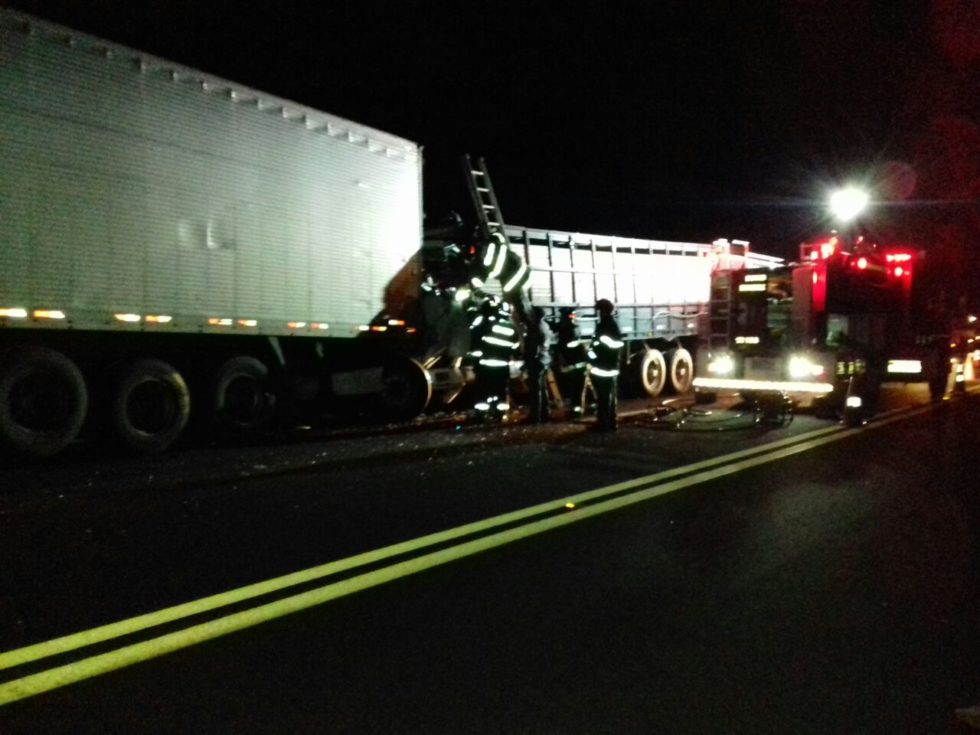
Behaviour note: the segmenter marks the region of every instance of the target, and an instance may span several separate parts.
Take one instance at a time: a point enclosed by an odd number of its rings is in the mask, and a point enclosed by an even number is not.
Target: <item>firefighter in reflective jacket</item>
[[[596,302],[597,324],[588,349],[589,375],[596,393],[597,407],[597,416],[596,431],[615,431],[617,427],[617,380],[619,372],[620,354],[624,344],[620,330],[614,318],[614,306],[608,299],[601,299]]]
[[[471,344],[473,349],[471,355],[477,359],[476,370],[476,379],[479,396],[474,407],[480,419],[501,420],[509,409],[508,386],[510,375],[510,361],[515,356],[519,343],[517,333],[509,317],[509,310],[506,304],[501,304],[493,297],[489,297],[481,306],[471,325]]]

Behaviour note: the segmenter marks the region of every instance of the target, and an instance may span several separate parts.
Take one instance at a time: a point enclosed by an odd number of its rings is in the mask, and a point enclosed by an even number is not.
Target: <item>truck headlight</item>
[[[797,380],[802,380],[821,376],[824,372],[824,367],[805,356],[799,355],[795,355],[790,358],[789,365],[789,374],[792,379]]]
[[[707,369],[710,374],[717,375],[728,375],[734,372],[735,365],[734,360],[731,355],[720,355],[709,361]]]

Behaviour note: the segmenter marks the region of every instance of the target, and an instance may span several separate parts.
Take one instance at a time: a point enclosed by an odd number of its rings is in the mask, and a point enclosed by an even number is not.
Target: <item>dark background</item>
[[[680,2],[541,4],[530,11],[515,3],[209,3],[200,1],[16,0],[8,5],[158,56],[411,139],[424,147],[426,220],[433,224],[451,208],[469,214],[459,155],[485,155],[507,222],[563,230],[700,241],[723,237],[748,239],[757,251],[793,257],[800,241],[829,226],[824,207],[827,189],[849,181],[871,186],[876,203],[863,224],[882,237],[927,247],[952,273],[951,297],[975,303],[980,205],[980,4],[972,0],[794,1],[737,3],[696,0]]]

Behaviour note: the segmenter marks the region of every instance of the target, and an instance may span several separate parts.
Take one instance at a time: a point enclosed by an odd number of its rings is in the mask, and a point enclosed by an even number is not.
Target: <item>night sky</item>
[[[750,240],[758,251],[793,256],[800,241],[825,226],[823,204],[827,187],[852,180],[872,185],[879,203],[866,224],[890,236],[941,241],[972,258],[980,225],[980,22],[980,4],[974,0],[715,2],[604,2],[552,3],[530,12],[523,4],[443,3],[210,3],[200,0],[18,1],[6,4],[158,56],[411,139],[425,147],[425,215],[433,223],[451,208],[470,214],[458,157],[465,152],[485,156],[508,223],[594,233],[703,241],[723,236]],[[939,232],[955,220],[957,233]]]

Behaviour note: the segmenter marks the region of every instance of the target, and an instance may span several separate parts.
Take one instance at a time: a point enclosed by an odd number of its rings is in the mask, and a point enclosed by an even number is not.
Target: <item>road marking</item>
[[[10,668],[130,634],[306,583],[400,555],[474,534],[540,514],[568,502],[579,504],[607,495],[733,461],[818,436],[843,430],[840,426],[830,426],[768,444],[750,448],[578,494],[574,497],[543,502],[536,505],[324,564],[239,588],[102,626],[9,651],[0,654],[0,670]]]
[[[820,447],[861,433],[862,429],[850,429],[834,426],[678,468],[570,496],[448,530],[170,608],[1,654],[5,668],[33,661],[278,590],[397,555],[477,533],[559,508],[561,513],[444,548],[298,594],[150,639],[0,684],[0,706],[172,652],[444,564],[608,512]],[[931,406],[895,411],[866,427],[874,429],[933,410]],[[569,503],[575,506],[574,510],[564,510]]]

